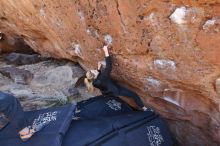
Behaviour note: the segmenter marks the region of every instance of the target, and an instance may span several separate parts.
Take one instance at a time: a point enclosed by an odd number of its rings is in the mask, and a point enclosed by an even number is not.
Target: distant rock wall
[[[32,1],[28,0],[0,0],[0,31],[12,37],[20,37],[36,51],[46,57],[51,56],[57,58],[63,58],[72,60],[80,63],[83,68],[88,69],[97,67],[97,62],[103,59],[104,54],[101,49],[105,36],[111,36],[113,40],[113,46],[110,51],[113,56],[113,71],[112,76],[122,83],[124,83],[139,93],[142,97],[146,104],[152,107],[167,119],[172,132],[175,136],[181,145],[186,146],[204,145],[215,146],[220,145],[220,4],[218,0],[203,0],[199,1],[187,0],[170,1],[160,0],[75,0],[68,1],[58,0],[36,0]]]

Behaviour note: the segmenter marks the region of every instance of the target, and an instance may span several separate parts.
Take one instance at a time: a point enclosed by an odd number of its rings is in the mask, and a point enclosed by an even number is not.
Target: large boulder
[[[25,0],[21,1],[9,0],[2,0],[0,3],[0,31],[9,36],[20,36],[30,46],[36,51],[46,57],[64,58],[74,61],[79,62],[84,69],[97,68],[97,62],[103,59],[103,53],[101,49],[103,42],[107,37],[109,42],[112,37],[112,48],[110,51],[113,57],[113,69],[112,76],[117,80],[133,89],[141,96],[145,103],[153,108],[161,114],[168,122],[173,133],[181,145],[185,146],[204,145],[210,145],[215,146],[220,145],[220,97],[219,85],[220,67],[220,59],[219,55],[220,45],[220,4],[218,0],[206,1],[190,1],[186,0],[166,1],[156,0],[146,1],[138,0],[134,1],[116,0],[110,0],[100,1],[96,0],[66,1],[61,0],[51,1],[53,0],[43,1],[37,0],[33,1]]]
[[[32,80],[33,76],[34,75],[30,72],[26,70],[19,69],[15,67],[3,67],[5,68],[0,68],[0,73],[5,76],[13,80],[15,83],[20,84],[27,84]]]
[[[17,97],[20,101],[25,110],[33,110],[51,107],[52,106],[56,106],[72,102],[73,103],[83,100],[87,99],[100,93],[99,92],[91,94],[87,92],[85,86],[80,86],[77,88],[75,88],[75,84],[77,80],[83,76],[85,72],[80,66],[74,63],[67,61],[63,61],[59,60],[59,61],[48,59],[48,60],[33,64],[28,65],[12,66],[6,63],[0,62],[0,91],[3,91],[12,94]]]

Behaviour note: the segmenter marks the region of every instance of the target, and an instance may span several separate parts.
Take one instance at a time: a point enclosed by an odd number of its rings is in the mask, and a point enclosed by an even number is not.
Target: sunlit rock
[[[217,78],[215,82],[215,86],[216,90],[220,97],[220,78]]]
[[[146,83],[144,89],[145,87],[145,89],[148,93],[149,94],[154,97],[161,97],[163,95],[163,91],[165,87],[166,87],[164,83],[163,83],[159,80],[151,76],[147,77],[146,76],[145,81]]]
[[[62,59],[67,59],[78,62],[85,69],[97,68],[97,62],[104,59],[104,54],[101,48],[105,41],[104,36],[109,33],[113,39],[112,47],[109,50],[113,60],[113,68],[111,74],[114,79],[121,83],[129,86],[144,98],[145,104],[150,106],[157,112],[165,118],[169,125],[173,135],[182,146],[206,145],[216,146],[220,145],[218,122],[220,118],[215,115],[219,113],[219,90],[215,83],[215,77],[220,74],[219,68],[220,64],[219,50],[220,46],[219,7],[219,0],[203,1],[165,1],[159,0],[149,1],[145,0],[137,1],[122,0],[110,1],[55,1],[50,0],[44,1],[31,1],[25,0],[16,3],[11,1],[2,0],[0,3],[0,31],[7,35],[6,41],[1,41],[0,48],[3,52],[11,52],[15,46],[17,51],[22,49],[16,45],[16,39],[20,38],[37,52],[42,55]],[[61,96],[65,97],[62,90],[50,89],[48,84],[49,88],[34,89],[33,93],[37,92],[41,99],[45,95],[55,97]],[[6,78],[0,81],[3,90],[9,90],[16,89],[11,86],[11,89],[2,82],[10,80]],[[35,77],[43,76],[42,73],[36,71],[42,67],[37,66],[37,69],[30,69],[35,72]],[[44,73],[57,67],[45,66],[40,64],[49,70],[41,71]],[[79,90],[81,95],[86,93]],[[16,11],[16,15],[11,14]],[[169,88],[169,92],[165,90]]]
[[[175,62],[171,60],[161,59],[157,59],[155,60],[154,61],[154,65],[159,69],[168,69],[175,70],[176,68],[176,63]]]
[[[174,11],[170,17],[171,20],[177,24],[185,24],[186,22],[185,18],[187,9],[185,8],[187,7],[182,7],[178,8]]]
[[[203,29],[206,29],[211,26],[215,24],[216,20],[215,19],[213,20],[212,18],[211,20],[207,20],[203,26]]]

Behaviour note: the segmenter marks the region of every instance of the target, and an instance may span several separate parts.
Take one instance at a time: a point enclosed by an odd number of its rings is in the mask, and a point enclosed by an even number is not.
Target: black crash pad
[[[25,111],[25,116],[28,120],[29,125],[32,125],[33,121],[35,121],[35,123],[40,122],[48,122],[49,120],[49,124],[46,126],[40,131],[36,133],[27,141],[23,142],[20,138],[18,134],[19,131],[10,125],[10,123],[3,129],[0,132],[0,146],[61,146],[62,140],[63,137],[68,129],[74,114],[75,105],[66,105],[66,106],[41,110],[26,112]]]

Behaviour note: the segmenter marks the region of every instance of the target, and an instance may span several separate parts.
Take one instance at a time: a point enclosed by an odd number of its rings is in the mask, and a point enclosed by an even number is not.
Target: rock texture
[[[34,0],[36,1],[24,0],[19,1],[13,0],[2,0],[0,3],[0,31],[13,38],[20,37],[30,46],[36,51],[46,57],[64,58],[74,61],[79,62],[84,69],[89,69],[97,67],[97,62],[103,59],[103,53],[100,49],[105,39],[111,43],[110,37],[112,40],[112,47],[111,51],[114,65],[112,75],[115,79],[137,91],[142,97],[146,104],[152,107],[167,119],[171,130],[175,137],[181,145],[186,146],[204,145],[215,146],[220,145],[220,91],[219,87],[220,65],[220,4],[218,0],[203,0],[199,1],[187,0],[104,0],[69,0],[65,1],[61,0]]]
[[[97,92],[92,94],[88,93],[85,86],[79,86],[78,88],[74,88],[75,84],[79,77],[83,76],[85,73],[80,66],[71,62],[64,61],[60,60],[55,60],[47,59],[49,60],[42,61],[38,63],[26,65],[19,65],[13,66],[4,62],[4,60],[0,60],[0,91],[3,91],[12,94],[18,98],[23,106],[25,110],[34,110],[38,109],[47,108],[53,106],[61,105],[72,102],[75,103],[78,101],[84,100],[99,94],[101,93]]]

